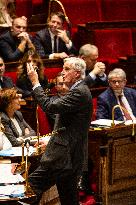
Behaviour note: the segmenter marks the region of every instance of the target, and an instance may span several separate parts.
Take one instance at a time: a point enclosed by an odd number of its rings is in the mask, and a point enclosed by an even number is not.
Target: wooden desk
[[[136,136],[132,137],[132,125],[127,126],[118,126],[101,130],[94,130],[90,129],[89,134],[89,157],[93,163],[94,169],[96,173],[95,181],[97,185],[97,201],[103,201],[103,205],[122,205],[135,204],[136,200]],[[136,131],[136,124],[135,126],[135,133]]]
[[[63,66],[63,60],[61,59],[42,59],[43,61],[44,67],[51,68],[58,67],[62,68]],[[11,72],[9,71],[13,72],[16,72],[17,70],[18,65],[19,67],[20,62],[18,61],[14,62],[11,62],[5,63],[6,68],[6,72]]]

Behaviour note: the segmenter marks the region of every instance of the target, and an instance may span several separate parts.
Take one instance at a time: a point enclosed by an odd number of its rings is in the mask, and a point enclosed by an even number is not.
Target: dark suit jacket
[[[34,44],[39,55],[43,58],[48,58],[51,53],[52,55],[52,49],[51,38],[48,28],[45,28],[45,29],[38,31],[35,36],[34,40]],[[68,55],[72,54],[77,55],[77,52],[75,48],[74,47],[74,46],[68,50],[64,42],[64,41],[59,38],[58,54],[59,53],[64,52],[68,54]]]
[[[112,110],[113,106],[118,105],[117,100],[113,92],[109,87],[108,89],[98,96],[97,109],[96,118],[99,119],[112,119]],[[127,99],[130,106],[135,117],[136,117],[136,90],[129,88],[125,87],[124,90],[124,94]],[[121,111],[120,108],[116,108],[115,111],[115,115],[114,113],[115,120],[123,120],[123,116]]]
[[[92,99],[90,91],[87,85],[86,86],[83,82],[78,85],[72,90],[70,90],[68,94],[61,98],[56,99],[52,103],[49,98],[50,97],[46,97],[41,87],[37,87],[34,92],[36,99],[41,106],[44,111],[52,112],[58,114],[55,123],[55,130],[58,130],[58,135],[52,136],[46,148],[45,152],[42,157],[41,162],[44,166],[44,168],[48,167],[50,169],[73,169],[73,171],[81,171],[82,165],[83,160],[85,156],[84,147],[87,147],[87,138],[90,121],[92,110]],[[61,131],[61,128],[65,129]]]
[[[20,42],[21,41],[17,38],[12,36],[12,33],[9,31],[7,31],[7,32],[1,35],[0,38],[0,56],[4,59],[5,63],[7,61],[16,61],[23,57],[24,52],[23,54],[18,48],[17,48]],[[26,47],[25,52],[29,49],[27,48]],[[33,39],[30,36],[31,40]]]
[[[11,78],[7,77],[8,76],[3,76],[3,81],[1,83],[1,87],[4,88],[10,88],[14,87],[14,85]]]
[[[88,74],[84,80],[86,84],[87,84],[89,88],[96,87],[105,86],[103,87],[108,86],[108,81],[106,77],[105,80],[103,80],[98,76],[96,76],[96,79],[94,79]]]
[[[22,143],[17,140],[17,139],[19,136],[19,134],[16,128],[11,120],[6,113],[2,113],[1,120],[1,121],[3,125],[5,130],[4,132],[10,142],[11,142],[12,146],[20,146],[21,144]],[[15,117],[20,126],[21,129],[23,134],[22,137],[25,138],[31,136],[35,136],[36,134],[34,130],[32,130],[32,128],[27,124],[22,115],[20,111],[16,111],[15,113]],[[25,135],[25,128],[28,128],[30,131],[30,135]]]

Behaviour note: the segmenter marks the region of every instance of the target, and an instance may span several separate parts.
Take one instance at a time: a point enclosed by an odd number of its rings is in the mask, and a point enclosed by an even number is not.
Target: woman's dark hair
[[[29,57],[30,57],[37,62],[37,66],[38,68],[37,72],[39,77],[39,79],[44,79],[44,68],[43,63],[39,55],[34,51],[28,51],[28,53],[27,51],[23,57],[20,62],[20,66],[18,68],[18,77],[20,77],[25,78],[27,75],[27,69],[26,64],[28,63]]]

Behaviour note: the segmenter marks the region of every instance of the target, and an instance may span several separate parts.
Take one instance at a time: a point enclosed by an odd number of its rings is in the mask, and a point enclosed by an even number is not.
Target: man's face
[[[5,65],[2,59],[0,57],[0,77],[4,75],[5,69]]]
[[[119,77],[111,77],[113,78],[109,79],[109,84],[113,91],[118,95],[119,95],[123,92],[122,91],[124,88],[126,84],[126,79]]]
[[[63,29],[63,23],[61,19],[56,15],[53,15],[50,20],[49,23],[49,27],[52,33],[56,35],[57,35],[57,29]]]
[[[62,71],[64,83],[67,85],[65,86],[71,87],[76,81],[79,77],[79,71],[75,70],[72,66],[68,61],[66,61],[63,66],[63,71]]]
[[[69,89],[64,83],[63,77],[62,76],[58,76],[57,79],[56,86],[55,86],[57,91],[60,96],[64,96],[69,90]]]
[[[26,32],[27,27],[27,23],[26,20],[25,20],[21,18],[18,18],[14,20],[12,25],[11,29],[13,36],[18,36],[20,33],[25,32]]]
[[[87,56],[84,56],[82,57],[85,62],[86,62],[86,69],[88,70],[92,70],[93,69],[96,62],[97,62],[98,56],[98,52],[95,52]]]

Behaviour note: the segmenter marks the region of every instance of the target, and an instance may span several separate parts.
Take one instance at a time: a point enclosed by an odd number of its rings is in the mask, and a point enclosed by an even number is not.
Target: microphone
[[[24,140],[24,143],[26,147],[30,146],[30,138],[29,140],[28,138]]]

